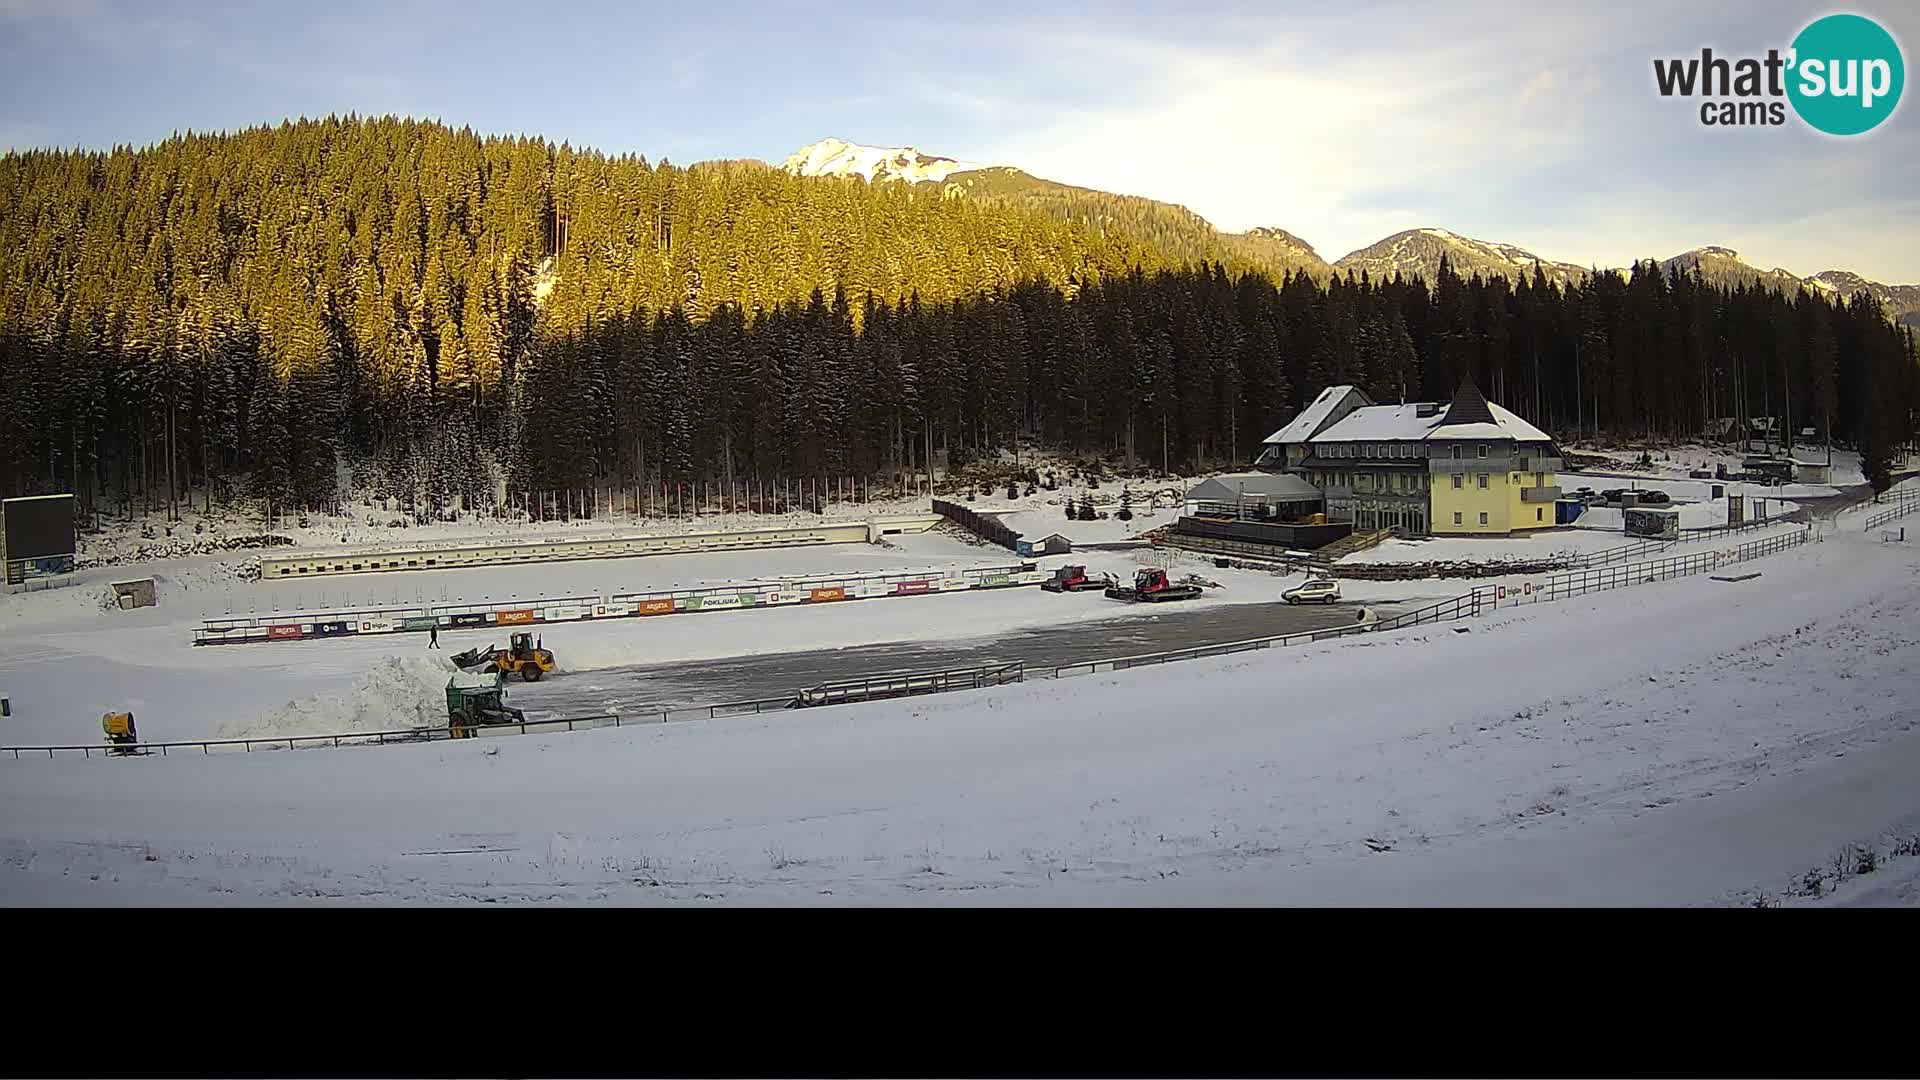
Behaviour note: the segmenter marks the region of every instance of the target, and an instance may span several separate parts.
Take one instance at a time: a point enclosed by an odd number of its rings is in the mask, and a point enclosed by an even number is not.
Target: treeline
[[[1182,264],[1138,238],[994,202],[940,197],[902,185],[796,178],[743,162],[681,168],[410,122],[347,118],[175,140],[141,152],[8,154],[0,165],[0,484],[10,494],[67,489],[120,509],[249,492],[283,504],[330,504],[349,470],[362,492],[486,504],[499,492],[749,477],[873,476],[924,469],[927,454],[1008,446],[1017,436],[1177,466],[1250,459],[1260,441],[1325,384],[1353,381],[1380,400],[1445,399],[1469,371],[1492,396],[1551,430],[1690,436],[1715,416],[1788,415],[1852,443],[1910,440],[1916,400],[1914,348],[1869,301],[1714,288],[1644,266],[1574,286],[1459,278],[1443,265],[1436,282],[1333,280]]]

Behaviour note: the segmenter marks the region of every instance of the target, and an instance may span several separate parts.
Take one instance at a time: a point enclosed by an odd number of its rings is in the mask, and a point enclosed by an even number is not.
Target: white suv
[[[1283,592],[1281,598],[1289,604],[1316,602],[1331,604],[1340,598],[1340,588],[1336,578],[1310,578],[1301,584]]]

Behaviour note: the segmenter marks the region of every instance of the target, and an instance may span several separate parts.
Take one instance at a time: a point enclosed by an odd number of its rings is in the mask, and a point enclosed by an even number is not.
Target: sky
[[[1839,267],[1888,283],[1920,283],[1920,105],[1908,100],[1872,134],[1844,139],[1820,135],[1790,117],[1785,127],[1704,128],[1695,102],[1658,96],[1651,61],[1700,53],[1760,56],[1830,10],[1853,10],[1887,26],[1912,62],[1920,58],[1920,5],[1894,0],[1841,9],[1796,2],[1266,3],[1253,4],[1051,3],[932,5],[843,0],[829,4],[656,3],[591,0],[552,5],[434,0],[375,2],[0,0],[0,148],[144,146],[180,130],[225,130],[331,113],[400,114],[684,164],[715,157],[779,160],[824,136],[1018,167],[1045,178],[1184,204],[1225,230],[1277,225],[1309,241],[1328,261],[1403,229],[1429,226],[1522,246],[1550,259],[1608,267],[1715,243],[1802,276]]]

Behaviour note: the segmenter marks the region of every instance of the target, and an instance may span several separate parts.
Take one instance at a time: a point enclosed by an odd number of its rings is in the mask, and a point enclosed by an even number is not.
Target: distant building
[[[1394,527],[1414,535],[1500,535],[1555,525],[1556,474],[1563,464],[1552,437],[1501,406],[1490,403],[1470,380],[1462,383],[1450,404],[1374,405],[1358,387],[1329,387],[1292,421],[1266,440],[1256,464],[1299,474],[1323,493],[1329,519],[1351,521],[1358,532]]]

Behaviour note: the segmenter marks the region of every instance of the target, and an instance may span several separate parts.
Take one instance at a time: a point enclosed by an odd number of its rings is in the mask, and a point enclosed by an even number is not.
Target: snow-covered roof
[[[1233,502],[1243,498],[1261,501],[1303,501],[1321,499],[1321,492],[1307,481],[1293,474],[1256,472],[1226,475],[1207,479],[1188,491],[1185,497],[1187,501]]]
[[[1415,440],[1422,439],[1443,420],[1444,409],[1425,416],[1418,415],[1419,403],[1367,406],[1356,409],[1313,438],[1313,442],[1337,442]]]
[[[1434,411],[1432,415],[1419,416],[1420,404],[1369,406],[1357,409],[1313,438],[1312,442],[1357,442],[1422,440],[1439,441],[1466,440],[1512,440],[1522,442],[1550,442],[1550,436],[1499,405],[1489,402],[1488,406],[1495,422],[1446,425],[1445,420],[1450,408],[1427,403]]]
[[[1330,413],[1351,393],[1358,393],[1357,388],[1349,385],[1327,387],[1288,424],[1264,441],[1265,444],[1302,443],[1311,439]],[[1361,401],[1371,403],[1362,392]]]

